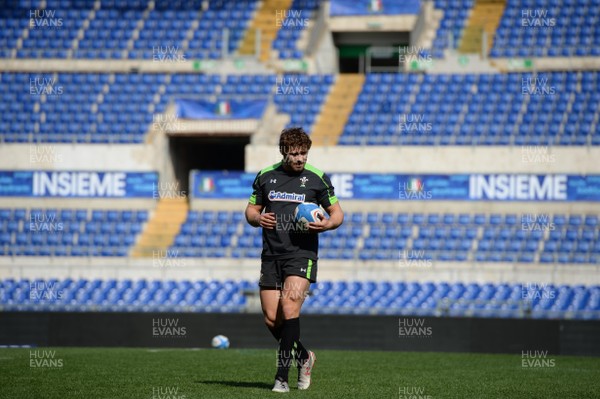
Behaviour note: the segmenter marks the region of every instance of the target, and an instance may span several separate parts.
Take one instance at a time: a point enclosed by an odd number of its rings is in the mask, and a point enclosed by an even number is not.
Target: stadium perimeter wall
[[[193,60],[185,60],[181,62],[167,63],[147,60],[56,59],[0,59],[0,70],[7,72],[68,72],[91,73],[192,73],[223,74],[236,74],[259,73],[272,74],[273,70],[268,69],[252,56],[242,56],[238,55],[222,61],[218,60],[204,63]],[[524,72],[596,70],[600,69],[600,59],[596,57],[551,57],[541,58],[529,57],[531,64],[508,58],[499,58],[489,59],[489,67],[497,71],[508,72]],[[476,68],[462,66],[458,69],[445,60],[436,60],[427,73],[490,73],[489,68],[483,71]],[[417,22],[417,16],[388,17],[383,22],[393,25],[394,30],[398,30],[400,24],[407,28],[413,27]],[[343,29],[353,17],[342,17],[337,24],[336,28]],[[323,36],[327,36],[327,41],[331,40],[330,28]],[[368,30],[368,25],[364,22],[359,22],[362,28]],[[446,54],[448,58],[453,58],[455,52],[451,51]],[[472,62],[476,61],[479,55],[470,55]],[[244,68],[238,68],[240,62],[244,63]],[[308,56],[307,61],[312,64],[313,60]],[[357,31],[354,25],[349,31]],[[285,68],[285,64],[280,65]]]
[[[600,321],[513,319],[434,317],[326,315],[303,315],[302,322],[304,344],[315,350],[322,349],[447,352],[502,353],[515,355],[515,365],[521,365],[522,351],[543,351],[553,355],[575,355],[600,356]],[[265,327],[260,314],[163,313],[69,313],[1,312],[0,317],[0,345],[25,345],[63,347],[67,346],[92,347],[158,347],[209,348],[212,336],[223,334],[230,338],[232,348],[275,348],[275,343]],[[177,321],[177,334],[163,335],[153,327],[168,320]],[[417,331],[409,328],[416,325],[420,326]]]
[[[319,259],[318,281],[382,281],[393,282],[476,283],[480,284],[493,283],[521,284],[536,283],[541,284],[600,285],[600,265],[550,264],[491,262],[447,262],[433,261],[429,264],[416,266],[404,264],[400,261],[374,261]],[[0,257],[0,279],[85,279],[148,280],[173,281],[196,280],[206,281],[215,280],[254,281],[258,284],[260,268],[260,259],[204,258],[192,258],[178,257],[166,267],[163,259],[104,258],[52,257]]]
[[[309,155],[309,162],[325,172],[390,173],[440,173],[444,174],[463,173],[577,173],[583,174],[600,172],[600,147],[580,147],[514,146],[489,146],[483,147],[453,146],[330,146],[311,148]],[[254,145],[246,147],[246,172],[257,172],[269,164],[279,162],[281,158],[277,146]]]
[[[461,146],[330,146],[326,147],[314,147],[309,154],[309,162],[327,172],[384,173],[503,173],[590,173],[600,173],[600,147],[551,147],[539,146],[535,148],[526,146],[473,147]],[[117,144],[113,145],[91,144],[13,144],[0,146],[0,169],[17,170],[93,170],[161,171],[170,160],[165,149],[166,141],[155,144]],[[255,172],[282,159],[277,146],[263,145],[248,145],[246,149],[246,172]],[[47,157],[37,147],[46,147]]]
[[[0,165],[1,169],[20,170],[66,170],[89,171],[151,171],[156,170],[160,155],[154,145],[130,144],[116,144],[112,145],[94,144],[70,144],[32,143],[30,144],[5,144],[0,147]]]

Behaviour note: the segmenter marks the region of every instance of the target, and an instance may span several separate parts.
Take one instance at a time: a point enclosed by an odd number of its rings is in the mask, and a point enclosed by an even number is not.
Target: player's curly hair
[[[312,142],[308,134],[304,131],[302,127],[290,127],[292,128],[287,128],[282,131],[279,142],[279,147],[281,154],[285,156],[290,148],[306,148],[307,152],[311,148]]]

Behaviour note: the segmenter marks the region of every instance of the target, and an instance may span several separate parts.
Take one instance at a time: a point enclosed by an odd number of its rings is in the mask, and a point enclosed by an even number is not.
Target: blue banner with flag
[[[444,200],[479,201],[600,201],[600,175],[577,175],[555,174],[544,175],[526,174],[455,174],[451,175],[429,174],[374,174],[352,173],[331,173],[329,175],[338,197],[344,199],[373,200]],[[230,199],[247,199],[253,191],[251,187],[256,174],[239,172],[209,172],[191,171],[191,194],[195,198]]]
[[[177,118],[188,119],[203,119],[207,120],[216,119],[261,119],[268,104],[268,100],[253,100],[243,101],[223,100],[215,102],[204,101],[184,99],[175,99],[175,113]]]
[[[419,13],[421,4],[419,0],[334,0],[330,0],[330,16],[360,16],[376,14],[389,15],[413,15]]]

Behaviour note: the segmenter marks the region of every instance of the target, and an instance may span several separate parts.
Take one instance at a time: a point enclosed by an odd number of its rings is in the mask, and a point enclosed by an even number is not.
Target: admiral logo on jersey
[[[284,192],[277,192],[273,190],[271,190],[268,195],[269,200],[272,201],[282,201],[297,202],[301,203],[305,201],[305,194],[290,193]]]

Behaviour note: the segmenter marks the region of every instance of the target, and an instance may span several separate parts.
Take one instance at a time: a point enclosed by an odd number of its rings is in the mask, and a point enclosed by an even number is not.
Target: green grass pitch
[[[199,349],[43,348],[29,349],[0,349],[0,398],[38,398],[51,399],[84,398],[120,399],[267,398],[281,396],[293,398],[388,398],[399,399],[478,398],[600,398],[600,358],[549,356],[535,367],[523,367],[521,354],[506,355],[429,353],[339,351],[315,349],[317,361],[313,374],[313,384],[307,392],[296,390],[296,368],[290,370],[291,393],[279,394],[271,392],[275,368],[275,350],[230,349],[226,350]]]

